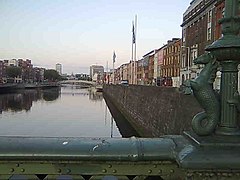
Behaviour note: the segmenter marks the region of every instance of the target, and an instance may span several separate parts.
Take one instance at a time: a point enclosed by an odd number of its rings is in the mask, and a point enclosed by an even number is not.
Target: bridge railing
[[[141,139],[136,138],[122,139],[76,138],[51,138],[29,137],[9,137],[5,136],[0,138],[0,179],[13,179],[17,178],[30,179],[100,179],[108,178],[127,179],[144,179],[148,178],[169,179],[176,179],[180,176],[184,176],[184,171],[178,168],[178,164],[175,160],[175,156],[176,146],[174,142],[171,138]]]
[[[215,153],[216,148],[202,148],[195,146],[182,136],[165,136],[161,138],[106,138],[78,138],[72,137],[68,138],[52,137],[14,137],[2,136],[0,139],[0,179],[94,179],[173,179],[183,179],[190,178],[194,179],[211,178],[219,179],[223,177],[228,178],[240,178],[240,164],[239,147],[233,145],[230,149],[218,144],[219,152]],[[222,159],[223,154],[226,156]]]
[[[207,48],[205,49],[210,52],[207,56],[208,64],[209,69],[205,69],[207,72],[199,77],[198,81],[190,81],[190,85],[198,100],[205,108],[207,105],[205,101],[213,100],[211,98],[202,87],[206,88],[210,91],[214,75],[217,69],[216,66],[220,63],[222,73],[220,95],[221,97],[219,102],[221,111],[214,112],[217,117],[213,122],[212,127],[208,132],[199,131],[198,127],[204,127],[211,119],[211,112],[201,116],[207,120],[195,125],[195,133],[185,133],[184,136],[165,136],[155,139],[133,138],[126,139],[72,138],[10,137],[4,136],[0,137],[0,179],[115,179],[161,179],[240,179],[240,153],[239,149],[240,145],[239,115],[240,97],[238,91],[238,67],[240,60],[240,39],[239,35],[240,25],[240,17],[237,16],[239,12],[239,0],[225,0],[225,17],[221,20],[223,36]],[[209,75],[210,79],[203,81]],[[198,84],[203,82],[204,86]],[[216,106],[218,103],[211,103]],[[216,93],[212,93],[213,98]]]

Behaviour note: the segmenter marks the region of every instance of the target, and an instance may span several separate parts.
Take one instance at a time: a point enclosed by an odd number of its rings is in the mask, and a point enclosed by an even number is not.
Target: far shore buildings
[[[3,83],[10,82],[10,78],[11,80],[11,82],[18,83],[28,83],[39,82],[43,82],[44,80],[44,68],[35,67],[34,68],[30,59],[22,60],[24,59],[11,59],[9,60],[0,60],[0,83]],[[17,67],[21,68],[21,74],[13,79],[12,78],[8,77],[6,71],[7,67]]]

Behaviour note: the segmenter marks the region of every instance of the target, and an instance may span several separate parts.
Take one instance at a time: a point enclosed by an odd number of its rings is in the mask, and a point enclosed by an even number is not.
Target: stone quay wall
[[[199,112],[203,111],[198,103],[192,95],[185,95],[179,91],[179,88],[167,87],[144,86],[132,85],[127,86],[119,85],[105,85],[103,89],[104,97],[111,101],[115,106],[125,117],[130,123],[133,127],[139,133],[141,137],[158,137],[163,135],[172,134],[181,134],[185,130],[191,130],[191,121],[194,115]]]

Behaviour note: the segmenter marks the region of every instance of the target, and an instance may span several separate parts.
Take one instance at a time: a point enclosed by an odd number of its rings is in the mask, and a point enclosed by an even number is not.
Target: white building
[[[8,60],[8,66],[18,66],[18,60],[16,59],[10,59],[12,60]]]
[[[62,64],[58,63],[56,65],[56,71],[60,74],[58,75],[62,75]]]
[[[93,81],[101,81],[103,79],[104,73],[104,67],[100,65],[94,65],[90,66],[90,79],[91,77]]]

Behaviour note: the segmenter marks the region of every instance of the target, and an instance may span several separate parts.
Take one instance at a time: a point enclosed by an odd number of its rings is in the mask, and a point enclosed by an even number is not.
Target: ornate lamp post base
[[[191,142],[196,146],[203,147],[238,147],[239,149],[240,145],[240,139],[235,136],[234,137],[231,133],[232,136],[226,136],[214,134],[210,136],[198,136],[196,133],[188,131],[189,132],[184,132],[184,136]],[[236,134],[237,136],[240,134]]]
[[[233,136],[233,138],[228,138],[230,141],[240,135],[239,123],[240,105],[240,96],[238,90],[238,66],[240,63],[240,38],[239,34],[240,26],[240,17],[238,16],[240,3],[239,0],[225,0],[225,17],[221,19],[223,37],[216,41],[206,48],[207,53],[195,59],[194,62],[198,64],[204,64],[205,66],[200,73],[200,76],[190,83],[193,93],[198,101],[205,111],[196,115],[192,121],[192,127],[195,133],[200,136]],[[220,66],[221,74],[222,72],[221,78],[220,95],[213,91],[213,83],[215,79],[217,70]]]
[[[224,127],[220,127],[214,132],[218,135],[222,135],[231,136],[239,136],[240,135],[240,131],[239,128]]]
[[[240,37],[235,36],[234,41],[232,35],[227,35],[222,38],[218,40],[211,45],[206,50],[211,52],[216,59],[219,63],[222,74],[221,77],[220,100],[220,106],[221,110],[220,115],[220,120],[217,128],[216,129],[215,133],[219,135],[234,135],[232,136],[240,135],[239,125],[238,122],[240,101],[238,90],[238,66],[240,62]]]

